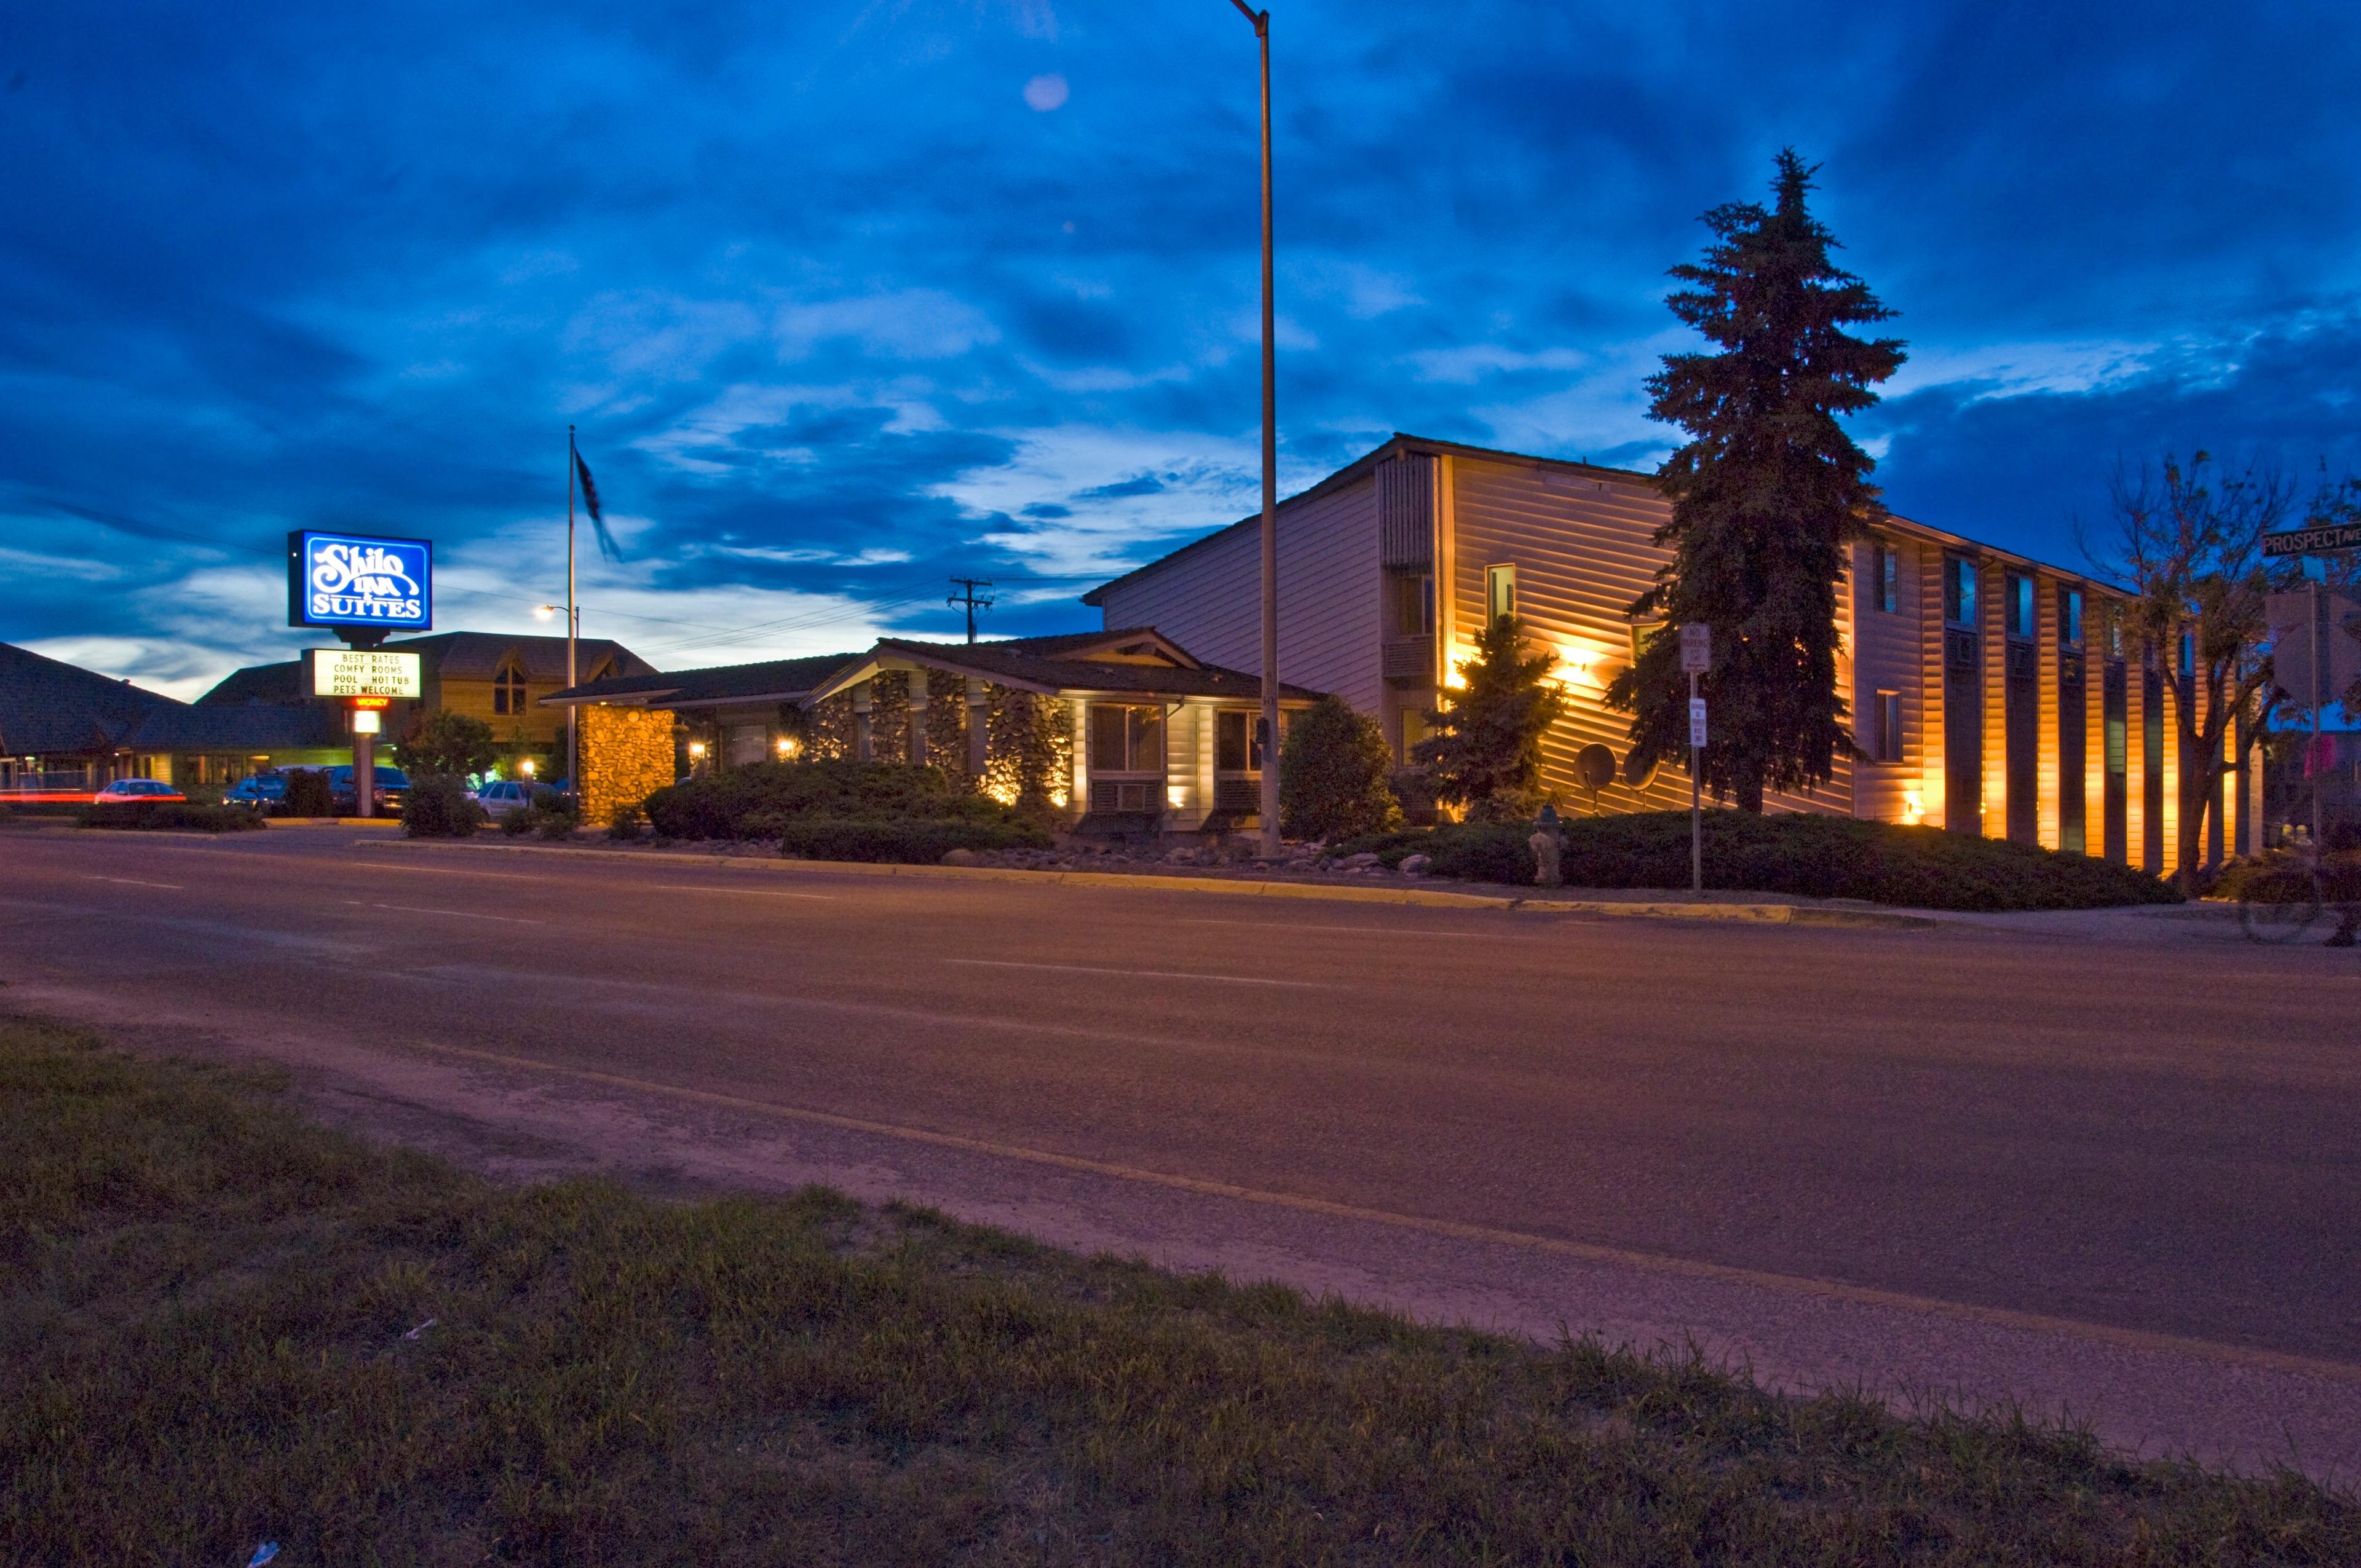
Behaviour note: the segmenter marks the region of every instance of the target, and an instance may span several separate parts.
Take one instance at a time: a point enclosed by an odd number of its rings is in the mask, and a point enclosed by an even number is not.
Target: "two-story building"
[[[1850,707],[1860,757],[1839,757],[1830,781],[1807,794],[1772,795],[1765,806],[1918,823],[2108,857],[2167,873],[2174,869],[2179,767],[2173,650],[2131,646],[2123,636],[2120,593],[2096,577],[1889,515],[1854,544],[1839,607],[1839,687]],[[1545,784],[1566,805],[1611,811],[1686,807],[1689,783],[1675,767],[1638,774],[1629,764],[1628,716],[1604,705],[1604,688],[1660,626],[1633,624],[1627,612],[1671,554],[1653,539],[1671,506],[1646,474],[1400,435],[1281,504],[1278,514],[1279,666],[1286,681],[1340,695],[1380,721],[1400,755],[1414,744],[1488,618],[1512,612],[1557,655],[1568,711],[1545,743]],[[1152,626],[1207,662],[1259,674],[1259,515],[1205,536],[1083,596],[1111,627]],[[2259,843],[2260,773],[2242,762],[2213,820],[2209,859]],[[1593,794],[1579,782],[1577,755],[1605,746],[1619,762],[1614,783]]]

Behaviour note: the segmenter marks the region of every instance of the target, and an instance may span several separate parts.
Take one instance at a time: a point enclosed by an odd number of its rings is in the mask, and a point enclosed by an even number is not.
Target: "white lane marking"
[[[1497,938],[1500,934],[1496,931],[1476,932],[1438,930],[1426,927],[1383,927],[1362,926],[1310,925],[1283,921],[1256,921],[1197,918],[1181,920],[1171,923],[1207,926],[1244,927],[1279,932],[1312,931],[1428,938],[1433,937]]]
[[[128,885],[175,890],[181,890],[183,884],[173,884],[123,878],[93,875],[89,879],[108,883]]]
[[[760,896],[782,897],[812,900],[831,901],[837,896],[795,892],[716,885],[675,884],[647,884],[652,891],[678,891],[700,893],[719,893]]]
[[[944,961],[959,965],[1098,974],[1114,976],[1209,981],[1295,988],[1335,989],[1329,983],[1265,978],[1180,971],[1163,971],[1081,965],[968,959],[951,959]]]
[[[543,921],[516,917],[494,916],[475,912],[409,906],[347,899],[341,902],[348,905],[401,912],[430,914],[445,916],[521,924],[544,925]]]

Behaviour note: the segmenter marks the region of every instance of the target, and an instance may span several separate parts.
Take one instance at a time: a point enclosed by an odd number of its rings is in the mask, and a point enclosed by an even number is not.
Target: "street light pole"
[[[1272,172],[1268,34],[1269,12],[1253,10],[1242,0],[1232,2],[1255,28],[1260,53],[1262,360],[1262,486],[1261,567],[1262,696],[1264,747],[1260,782],[1261,854],[1274,860],[1280,852],[1279,814],[1279,706],[1276,532],[1275,318],[1272,211]]]

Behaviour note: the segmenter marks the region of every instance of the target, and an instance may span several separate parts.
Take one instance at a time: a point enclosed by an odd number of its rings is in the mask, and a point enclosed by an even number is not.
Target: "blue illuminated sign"
[[[378,629],[383,630],[424,630],[432,628],[432,545],[428,541],[301,531],[289,534],[289,614],[291,626]]]

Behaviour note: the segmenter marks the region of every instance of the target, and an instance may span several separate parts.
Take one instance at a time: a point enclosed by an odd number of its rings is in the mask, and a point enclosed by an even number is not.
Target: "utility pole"
[[[1279,855],[1279,683],[1278,668],[1278,598],[1276,549],[1276,502],[1275,320],[1272,211],[1272,172],[1268,31],[1269,11],[1254,11],[1242,0],[1232,2],[1251,23],[1258,39],[1260,55],[1262,243],[1262,526],[1261,532],[1263,764],[1260,781],[1261,853],[1271,860]]]
[[[994,585],[992,580],[953,576],[948,579],[957,587],[964,591],[950,595],[946,601],[952,609],[964,607],[966,618],[966,641],[972,645],[977,640],[976,611],[992,608],[995,600],[990,598],[977,598],[976,589],[990,588]]]
[[[579,462],[576,442],[576,426],[568,424],[567,492],[566,609],[568,628],[566,650],[566,682],[569,689],[577,684],[577,652],[579,622],[576,597],[575,501],[576,476]],[[567,751],[567,787],[577,802],[580,797],[578,740],[578,705],[569,702],[566,708]]]

